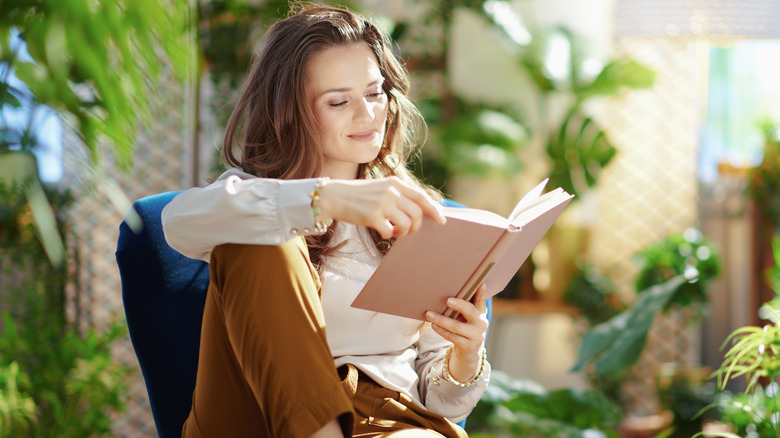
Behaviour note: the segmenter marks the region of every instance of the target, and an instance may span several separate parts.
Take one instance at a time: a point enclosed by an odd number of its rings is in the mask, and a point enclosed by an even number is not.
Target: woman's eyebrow
[[[352,90],[354,88],[350,87],[337,87],[339,88],[334,88],[326,90],[322,92],[322,95],[330,93],[334,93],[347,92]],[[384,78],[379,78],[367,84],[366,88],[372,87],[372,86],[383,83],[384,82]]]

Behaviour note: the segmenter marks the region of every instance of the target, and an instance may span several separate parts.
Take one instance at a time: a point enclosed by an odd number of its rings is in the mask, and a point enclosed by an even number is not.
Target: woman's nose
[[[369,122],[374,120],[375,116],[375,111],[374,107],[373,102],[369,102],[367,98],[363,98],[358,105],[355,105],[356,108],[354,116],[355,121],[361,121],[359,122],[367,121]]]

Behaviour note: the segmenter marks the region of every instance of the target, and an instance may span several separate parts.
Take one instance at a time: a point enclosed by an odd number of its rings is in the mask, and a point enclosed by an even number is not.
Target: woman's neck
[[[323,165],[323,166],[320,172],[320,177],[327,177],[333,179],[353,180],[358,178],[359,165],[351,163],[346,163],[343,165],[329,165],[331,166]]]

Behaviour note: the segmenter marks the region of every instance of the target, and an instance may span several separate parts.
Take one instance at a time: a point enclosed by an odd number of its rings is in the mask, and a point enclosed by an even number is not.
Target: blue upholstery
[[[121,277],[124,306],[130,335],[145,381],[159,438],[180,437],[183,424],[189,414],[196,377],[201,324],[209,276],[207,263],[187,258],[168,246],[163,236],[160,216],[164,206],[180,192],[168,192],[140,199],[132,205],[142,220],[143,228],[136,234],[125,222],[121,223],[116,256]],[[447,200],[444,205],[463,206]]]
[[[135,234],[125,222],[121,223],[116,256],[121,276],[124,306],[131,339],[143,373],[159,438],[180,437],[182,426],[190,411],[192,394],[195,385],[200,337],[200,329],[209,277],[208,264],[185,257],[168,246],[163,237],[160,215],[163,208],[178,192],[167,192],[135,201],[133,207],[140,216],[143,224],[139,234]]]

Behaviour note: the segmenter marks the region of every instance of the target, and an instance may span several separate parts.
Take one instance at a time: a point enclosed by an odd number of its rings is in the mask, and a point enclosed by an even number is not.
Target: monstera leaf
[[[551,135],[546,146],[546,151],[552,162],[552,167],[549,175],[551,187],[559,186],[568,192],[579,196],[589,188],[594,186],[602,169],[609,163],[616,153],[616,149],[612,145],[601,127],[591,118],[583,115],[575,110],[571,110],[558,129]]]

